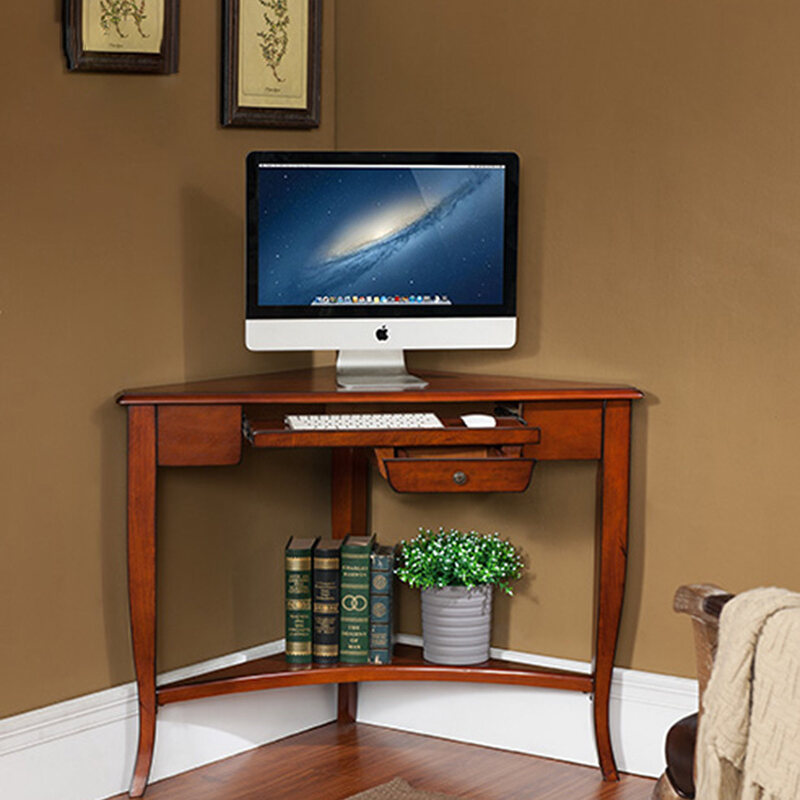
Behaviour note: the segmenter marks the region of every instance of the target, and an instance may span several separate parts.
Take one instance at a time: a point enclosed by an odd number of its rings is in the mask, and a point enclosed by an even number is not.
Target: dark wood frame
[[[308,0],[308,38],[307,105],[302,109],[247,107],[238,105],[239,37],[239,10],[241,0],[223,0],[222,41],[221,118],[222,126],[307,128],[318,127],[320,118],[321,55],[321,23],[322,5],[321,0]]]
[[[626,572],[632,403],[643,395],[632,387],[424,372],[429,387],[412,393],[414,401],[438,412],[449,404],[477,403],[476,410],[499,403],[519,404],[523,425],[470,431],[454,419],[436,431],[289,431],[273,406],[325,407],[329,404],[382,404],[387,407],[409,400],[410,392],[340,392],[330,368],[126,391],[117,399],[128,411],[128,574],[133,648],[138,690],[139,736],[130,797],[141,797],[147,785],[154,748],[157,708],[162,705],[196,698],[290,686],[338,683],[338,721],[346,723],[356,721],[358,682],[381,680],[461,681],[547,687],[593,694],[594,729],[600,767],[605,780],[618,780],[609,727],[610,687],[621,614]],[[446,667],[426,663],[417,648],[397,647],[392,665],[345,665],[297,670],[286,664],[282,654],[172,684],[156,686],[156,478],[159,468],[237,465],[245,442],[255,448],[327,447],[331,449],[331,534],[336,538],[368,531],[369,457],[378,448],[425,445],[443,448],[471,445],[495,446],[501,440],[520,447],[521,456],[538,461],[587,460],[597,463],[594,640],[592,674],[489,660],[482,665]],[[419,468],[428,476],[450,465],[440,461]]]
[[[88,71],[165,74],[175,73],[178,69],[179,15],[179,0],[164,0],[164,20],[162,45],[159,53],[105,52],[87,51],[83,48],[82,35],[82,18],[83,0],[63,0],[63,39],[68,71]]]

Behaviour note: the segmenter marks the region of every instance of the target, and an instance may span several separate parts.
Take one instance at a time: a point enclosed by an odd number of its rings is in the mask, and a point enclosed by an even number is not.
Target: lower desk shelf
[[[300,667],[286,663],[283,653],[227,668],[201,676],[159,686],[157,690],[157,701],[159,705],[205,697],[282,687],[338,683],[355,683],[363,681],[440,681],[508,684],[544,687],[589,693],[594,691],[594,677],[585,673],[540,667],[492,659],[481,664],[465,666],[447,666],[428,663],[422,657],[422,648],[399,644],[395,646],[392,664],[384,665],[352,665],[346,664]]]

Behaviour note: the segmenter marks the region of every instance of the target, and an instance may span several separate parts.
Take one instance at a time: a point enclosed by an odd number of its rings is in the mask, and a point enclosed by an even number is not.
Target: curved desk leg
[[[608,401],[604,411],[604,432],[602,458],[598,472],[597,502],[598,506],[597,531],[597,564],[595,637],[593,670],[595,685],[593,710],[596,742],[600,766],[605,780],[618,780],[619,776],[615,762],[610,738],[609,715],[610,688],[622,606],[627,557],[630,447],[630,419],[631,405],[629,401]]]
[[[130,406],[128,410],[128,582],[132,638],[138,693],[139,717],[139,732],[137,752],[130,792],[130,797],[142,797],[147,784],[153,755],[155,735],[156,703],[155,635],[156,629],[155,536],[156,458],[156,414],[154,406]]]

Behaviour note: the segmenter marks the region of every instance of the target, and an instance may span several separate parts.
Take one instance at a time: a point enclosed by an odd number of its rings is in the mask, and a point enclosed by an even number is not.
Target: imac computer
[[[338,349],[337,380],[341,388],[395,390],[421,388],[426,383],[406,372],[404,349],[511,348],[516,341],[516,266],[519,162],[515,153],[434,152],[252,152],[247,159],[246,346],[253,351]]]

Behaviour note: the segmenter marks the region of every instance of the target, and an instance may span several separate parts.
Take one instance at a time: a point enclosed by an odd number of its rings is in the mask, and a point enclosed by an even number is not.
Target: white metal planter
[[[422,618],[424,659],[433,663],[451,665],[464,665],[482,663],[489,658],[491,623],[492,585],[482,585],[469,589],[462,586],[422,589]]]

